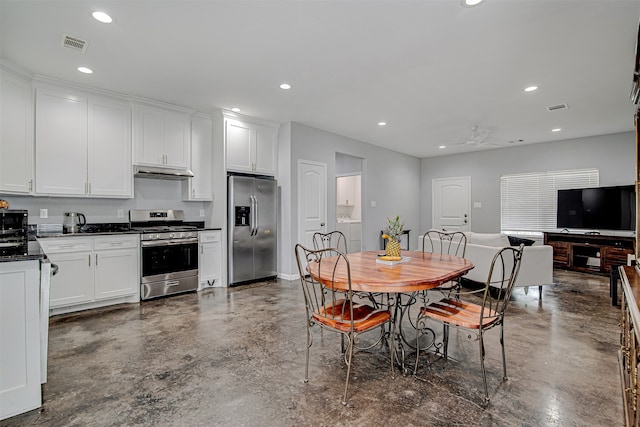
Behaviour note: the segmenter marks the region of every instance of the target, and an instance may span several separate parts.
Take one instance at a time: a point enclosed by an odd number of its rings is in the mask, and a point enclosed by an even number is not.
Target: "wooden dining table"
[[[346,254],[350,264],[351,282],[353,292],[390,293],[404,293],[432,289],[462,276],[474,267],[473,263],[467,259],[450,255],[417,251],[402,251],[402,257],[409,257],[410,261],[389,265],[375,262],[380,258],[381,251],[366,251]],[[309,273],[317,280],[321,282],[326,286],[334,286],[337,290],[348,291],[348,280],[346,264],[337,265],[334,273],[334,264],[329,257],[317,265],[319,269],[309,268]]]
[[[386,295],[386,301],[375,301],[376,305],[384,305],[390,309],[396,333],[393,339],[398,347],[398,362],[404,371],[404,344],[415,350],[417,339],[408,338],[402,324],[405,317],[412,318],[409,313],[410,307],[418,301],[417,294],[422,291],[436,288],[448,282],[456,280],[474,268],[474,264],[467,259],[451,255],[418,251],[403,251],[401,256],[410,258],[410,260],[392,265],[377,263],[382,251],[366,251],[347,254],[350,270],[352,291],[356,293],[366,293],[374,301],[373,295]],[[332,263],[334,257],[322,259],[322,262],[307,266],[307,270],[315,280],[341,291],[348,291],[349,287],[346,263]],[[435,343],[435,331],[429,329],[432,337],[428,345],[420,345],[421,352]],[[412,323],[410,329],[415,329],[416,324]]]

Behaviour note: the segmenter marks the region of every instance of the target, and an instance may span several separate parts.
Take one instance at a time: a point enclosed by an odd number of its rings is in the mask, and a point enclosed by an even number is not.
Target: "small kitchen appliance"
[[[68,234],[75,233],[80,233],[81,229],[86,223],[86,219],[84,215],[80,213],[72,212],[65,212],[63,220],[63,232]]]

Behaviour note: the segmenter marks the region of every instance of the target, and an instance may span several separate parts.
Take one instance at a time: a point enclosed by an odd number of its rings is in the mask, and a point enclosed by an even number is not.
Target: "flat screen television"
[[[635,193],[634,184],[625,186],[605,187],[558,190],[557,207],[557,228],[571,228],[601,230],[635,230]]]

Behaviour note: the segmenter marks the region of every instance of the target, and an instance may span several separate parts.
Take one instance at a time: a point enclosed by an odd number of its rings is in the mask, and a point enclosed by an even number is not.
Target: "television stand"
[[[612,268],[627,264],[627,255],[635,253],[635,237],[629,236],[611,236],[599,234],[592,234],[594,232],[578,233],[544,232],[544,244],[552,246],[554,267],[596,274],[609,275]]]

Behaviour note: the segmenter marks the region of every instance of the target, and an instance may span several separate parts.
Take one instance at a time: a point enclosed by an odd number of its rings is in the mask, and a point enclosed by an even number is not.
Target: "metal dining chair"
[[[351,285],[351,277],[349,260],[344,253],[333,248],[312,250],[298,244],[294,247],[305,301],[306,315],[307,343],[305,374],[305,384],[308,380],[310,349],[313,343],[311,329],[316,324],[322,329],[338,333],[347,340],[346,350],[342,350],[347,369],[345,385],[342,403],[347,405],[347,393],[355,342],[361,334],[383,326],[388,323],[392,324],[390,311],[376,308],[365,304],[354,301]],[[336,271],[342,272],[346,271],[347,283],[341,283],[342,291],[336,290]],[[389,344],[391,370],[393,376],[394,346]],[[325,274],[326,280],[318,281],[322,270]]]
[[[457,231],[452,232],[442,231],[432,229],[425,233],[422,240],[422,251],[456,256],[464,258],[466,251],[467,237],[463,232]],[[461,288],[461,278],[456,279],[458,280],[445,283],[438,287],[437,289],[443,292],[446,296],[450,296],[451,292],[455,290],[457,295]]]
[[[504,317],[514,284],[520,268],[524,245],[518,248],[506,247],[497,252],[492,261],[488,277],[484,287],[481,302],[468,302],[463,300],[447,298],[429,303],[422,307],[417,322],[417,328],[428,329],[425,320],[432,319],[441,322],[443,326],[443,357],[448,358],[449,329],[451,325],[469,331],[470,335],[474,333],[479,343],[481,368],[484,390],[484,405],[488,404],[489,400],[484,360],[485,361],[484,333],[496,327],[500,327],[500,342],[502,349],[503,375],[503,381],[507,381],[506,360],[504,342]],[[416,345],[417,349],[414,376],[417,372],[420,348]],[[491,296],[490,287],[496,291],[496,299]],[[421,333],[417,333],[417,341]]]
[[[347,243],[345,235],[339,231],[332,231],[327,233],[322,233],[318,232],[314,233],[312,237],[314,248],[315,250],[332,248],[342,252],[347,255],[348,252],[347,247]]]

